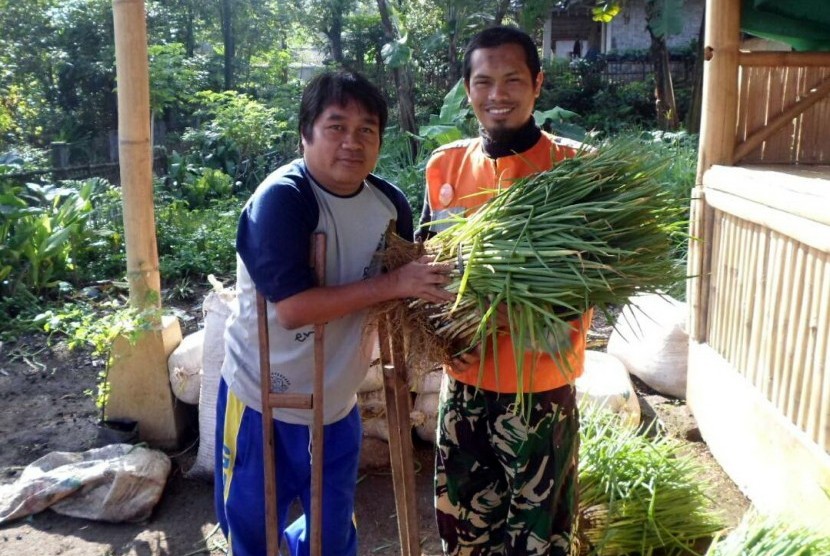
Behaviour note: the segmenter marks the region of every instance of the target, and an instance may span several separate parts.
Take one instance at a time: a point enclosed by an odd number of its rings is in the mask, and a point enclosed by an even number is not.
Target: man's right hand
[[[449,263],[435,263],[433,255],[425,255],[387,274],[397,298],[416,297],[434,303],[448,302],[455,299],[455,295],[444,288],[450,281],[450,274],[455,266]]]

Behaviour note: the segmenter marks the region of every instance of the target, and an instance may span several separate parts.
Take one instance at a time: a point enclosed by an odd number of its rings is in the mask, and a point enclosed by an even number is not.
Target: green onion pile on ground
[[[830,555],[830,536],[794,525],[785,520],[761,516],[753,512],[749,512],[736,530],[732,531],[728,536],[713,543],[705,556],[823,556]]]
[[[687,201],[675,197],[670,186],[660,181],[669,160],[659,157],[634,138],[601,145],[595,152],[585,151],[551,169],[514,182],[512,186],[499,192],[470,217],[454,219],[451,226],[424,243],[425,251],[435,255],[437,261],[456,262],[458,271],[448,289],[458,294],[455,302],[437,306],[419,300],[409,303],[408,325],[402,325],[409,336],[425,330],[439,344],[437,362],[435,349],[424,349],[424,339],[410,338],[418,348],[413,355],[433,360],[410,362],[416,368],[427,368],[477,344],[485,347],[497,330],[497,306],[506,306],[510,332],[513,336],[518,369],[521,374],[525,345],[555,356],[568,331],[567,323],[593,306],[603,311],[624,302],[634,293],[664,291],[683,279],[683,267],[675,261],[676,237],[685,227],[683,216]]]
[[[721,519],[712,510],[713,505],[700,481],[702,470],[690,454],[683,453],[677,440],[661,434],[651,436],[626,426],[620,415],[592,406],[582,410],[579,470],[579,512],[577,535],[581,554],[603,556],[696,554],[695,545],[699,542],[706,542],[723,527]]]

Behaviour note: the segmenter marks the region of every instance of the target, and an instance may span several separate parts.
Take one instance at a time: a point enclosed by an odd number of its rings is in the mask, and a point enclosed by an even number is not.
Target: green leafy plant
[[[95,202],[111,197],[112,186],[97,177],[83,181],[70,181],[44,185],[29,183],[21,186],[0,179],[0,291],[13,297],[21,288],[38,294],[57,287],[60,282],[71,279],[77,268],[72,254],[87,248],[98,239],[100,232],[91,223],[96,219]]]
[[[259,169],[265,165],[264,155],[282,133],[289,131],[288,122],[278,119],[276,110],[244,94],[233,91],[221,92],[203,91],[196,94],[196,100],[201,106],[196,115],[208,118],[207,123],[201,127],[188,129],[181,138],[195,148],[194,157],[188,157],[188,161],[199,166],[218,169],[233,177],[233,182],[247,188],[254,188],[266,175]]]
[[[150,302],[145,310],[123,305],[117,300],[111,300],[95,305],[82,301],[65,304],[61,308],[48,310],[36,316],[34,322],[50,335],[57,333],[66,336],[68,349],[74,349],[83,346],[91,348],[93,356],[103,358],[105,363],[98,376],[97,390],[86,392],[94,397],[103,419],[110,390],[108,375],[113,363],[112,345],[117,338],[124,338],[132,344],[144,333],[154,329],[161,320],[163,311]]]
[[[463,80],[459,80],[445,96],[439,115],[430,115],[428,124],[419,128],[419,135],[425,142],[425,148],[432,149],[450,142],[466,137],[473,136],[476,126],[471,110],[468,105]]]
[[[212,202],[207,208],[191,209],[185,201],[175,200],[158,207],[156,214],[157,238],[159,249],[160,271],[166,285],[189,278],[204,279],[208,274],[231,275],[235,268],[235,242],[237,221],[243,203],[239,198],[231,197]]]

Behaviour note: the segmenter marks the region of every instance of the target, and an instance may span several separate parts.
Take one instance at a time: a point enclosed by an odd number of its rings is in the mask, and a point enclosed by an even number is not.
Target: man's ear
[[[544,80],[544,73],[540,70],[536,77],[534,85],[534,94],[535,98],[539,97],[541,92],[541,88]]]

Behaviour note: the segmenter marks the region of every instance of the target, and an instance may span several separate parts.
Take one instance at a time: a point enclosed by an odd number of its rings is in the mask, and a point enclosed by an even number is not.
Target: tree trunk
[[[461,78],[461,65],[458,59],[458,53],[457,42],[458,36],[457,31],[454,29],[450,31],[448,50],[448,66],[449,66],[447,87],[450,88]]]
[[[325,32],[328,39],[332,58],[337,65],[343,65],[342,34],[342,13],[339,14],[333,14],[332,24]]]
[[[702,16],[695,61],[693,69],[693,80],[692,95],[689,110],[686,116],[685,123],[686,128],[689,133],[699,133],[702,110],[703,74],[704,56],[705,24],[705,8]]]
[[[649,30],[651,38],[651,55],[654,68],[655,80],[655,104],[658,123],[660,129],[668,131],[676,130],[678,126],[678,119],[669,62],[668,50],[666,46],[665,38],[658,38]]]
[[[399,124],[402,130],[411,134],[409,137],[410,149],[413,161],[417,158],[418,144],[414,137],[417,133],[414,105],[414,92],[412,76],[407,65],[402,67],[392,67],[392,71],[397,93],[398,104]],[[398,37],[398,33],[391,21],[387,0],[377,0],[378,7],[386,40],[390,42],[395,41]]]
[[[510,0],[500,0],[497,2],[496,11],[494,17],[494,24],[498,26],[503,24],[503,21],[507,14],[510,4]]]
[[[221,18],[224,47],[224,86],[225,90],[232,90],[234,82],[234,67],[235,49],[233,29],[233,0],[222,0],[221,9]]]
[[[461,16],[456,2],[448,2],[446,15],[447,23],[446,27],[448,40],[448,64],[447,81],[446,86],[448,90],[458,81],[461,76],[461,65],[458,59],[458,47],[459,31],[461,24],[459,19]]]
[[[186,2],[185,7],[185,44],[186,54],[188,58],[192,58],[194,56],[195,46],[194,21],[195,19],[193,2]]]

